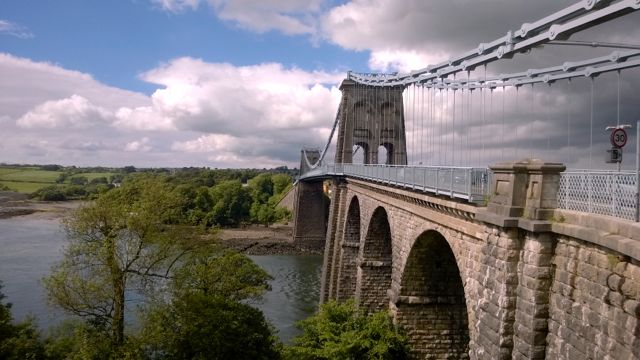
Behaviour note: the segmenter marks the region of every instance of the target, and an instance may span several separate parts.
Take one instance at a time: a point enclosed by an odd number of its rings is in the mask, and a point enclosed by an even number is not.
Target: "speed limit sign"
[[[621,128],[615,128],[611,133],[610,140],[611,144],[615,147],[621,148],[625,146],[627,141],[627,134],[625,130]]]

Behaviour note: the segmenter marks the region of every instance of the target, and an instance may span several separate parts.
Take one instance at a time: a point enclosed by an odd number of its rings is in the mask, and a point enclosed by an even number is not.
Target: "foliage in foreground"
[[[78,209],[64,222],[68,240],[62,260],[53,267],[52,272],[44,282],[51,302],[82,321],[51,343],[52,353],[65,354],[85,353],[88,359],[117,358],[167,358],[166,354],[172,353],[172,358],[180,358],[179,353],[193,346],[200,353],[217,352],[216,344],[225,341],[224,332],[214,331],[223,319],[236,319],[226,330],[246,333],[261,339],[255,346],[260,347],[268,354],[275,343],[261,313],[239,302],[259,297],[267,288],[270,276],[244,255],[222,249],[201,240],[199,228],[185,225],[186,220],[182,211],[185,201],[163,177],[148,175],[130,179],[120,187],[103,194],[95,201]],[[133,292],[142,296],[147,305],[142,307],[141,332],[128,328],[125,318],[127,296]],[[198,316],[189,310],[190,306],[208,316],[209,326],[191,326]],[[189,325],[176,328],[180,323]],[[157,349],[149,353],[146,348]],[[150,340],[163,339],[160,343]],[[255,326],[255,334],[249,329]],[[244,346],[240,343],[228,346]]]
[[[2,284],[0,281],[0,359],[14,360],[23,359],[39,359],[43,357],[44,349],[39,337],[39,334],[32,320],[28,320],[14,325],[12,316],[10,311],[11,307],[11,303],[4,303],[5,295],[1,292]]]
[[[325,359],[330,360],[385,359],[408,359],[409,347],[406,339],[396,328],[387,312],[380,312],[369,315],[365,314],[357,309],[354,302],[351,300],[344,303],[329,302],[322,305],[318,314],[300,322],[299,327],[303,330],[303,334],[294,339],[294,345],[285,350],[285,359],[308,360],[318,360]]]
[[[246,304],[216,296],[208,296],[202,293],[183,295],[168,305],[157,307],[147,315],[142,336],[146,357],[156,359],[209,359],[213,360],[238,359],[279,359],[280,355],[278,342],[262,312]]]

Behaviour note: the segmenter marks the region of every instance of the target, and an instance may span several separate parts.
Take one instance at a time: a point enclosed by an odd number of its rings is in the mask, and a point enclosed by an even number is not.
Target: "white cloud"
[[[153,148],[150,144],[150,139],[147,137],[143,137],[142,139],[134,141],[127,143],[124,149],[125,151],[134,152],[147,152],[149,151]]]
[[[86,98],[74,94],[71,97],[59,100],[51,100],[37,106],[33,109],[25,114],[17,120],[17,125],[24,128],[44,128],[48,129],[63,128],[85,128],[107,122],[112,118],[112,114],[104,108],[96,106],[89,102]]]
[[[133,108],[125,107],[119,108],[115,114],[116,121],[112,125],[119,129],[127,130],[152,131],[157,130],[161,131],[176,130],[171,119],[161,114],[152,106],[144,106]]]
[[[336,84],[343,78],[342,74],[319,72],[309,72],[294,68],[288,69],[275,63],[238,67],[229,64],[209,63],[194,58],[179,58],[141,75],[144,80],[162,86],[152,96],[153,112],[157,118],[172,119],[174,126],[179,129],[210,133],[227,134],[236,136],[263,131],[271,133],[283,130],[303,129],[327,125],[331,120],[339,102],[339,91],[324,84]]]
[[[18,24],[5,20],[0,19],[0,34],[5,34],[13,36],[24,39],[34,38],[34,34],[27,28]]]
[[[207,3],[220,19],[230,22],[244,29],[260,33],[276,30],[289,35],[312,34],[317,33],[317,23],[323,0],[310,0],[306,1],[290,0],[263,0],[259,1],[249,0],[151,0],[165,10],[175,13],[181,12],[187,9],[197,9],[201,3]]]
[[[79,165],[108,165],[169,166],[265,167],[296,164],[301,146],[323,146],[341,97],[336,86],[344,74],[308,71],[273,63],[239,67],[229,64],[211,63],[191,58],[181,58],[170,61],[142,74],[141,79],[157,85],[158,89],[150,96],[107,86],[96,81],[88,74],[68,70],[52,64],[36,62],[0,53],[0,93],[7,94],[0,97],[0,119],[5,135],[0,161],[35,163],[54,162]]]
[[[195,9],[199,6],[200,0],[152,0],[153,4],[154,3],[164,10],[171,12],[176,13],[183,11],[188,8]]]
[[[421,69],[427,64],[433,64],[441,62],[448,58],[447,54],[442,52],[438,54],[429,54],[423,53],[413,50],[406,51],[398,50],[377,50],[371,52],[368,63],[369,68],[375,71],[386,72],[398,71],[401,72],[409,72],[412,70]]]

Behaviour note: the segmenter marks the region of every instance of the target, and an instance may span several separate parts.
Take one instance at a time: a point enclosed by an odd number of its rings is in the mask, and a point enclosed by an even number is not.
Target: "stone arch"
[[[382,207],[379,207],[374,210],[369,222],[361,252],[359,264],[357,271],[356,296],[356,300],[360,306],[371,312],[382,310],[387,308],[389,303],[389,299],[387,291],[391,285],[392,267],[392,241],[389,220],[386,210]]]
[[[389,153],[387,148],[384,144],[380,144],[382,145],[378,146],[377,153],[377,164],[388,164],[389,162]]]
[[[429,230],[424,232],[416,239],[407,258],[400,285],[400,291],[395,304],[397,323],[407,331],[416,358],[447,359],[451,358],[460,359],[468,358],[470,337],[468,311],[465,299],[465,291],[457,261],[452,249],[443,235],[436,230]]]
[[[340,256],[340,274],[337,293],[337,300],[343,300],[354,297],[355,293],[357,276],[357,260],[361,237],[361,227],[360,204],[357,196],[353,196],[350,200],[346,218]]]
[[[360,141],[354,145],[353,163],[362,164],[369,164],[371,160],[370,159],[370,151],[368,142]],[[362,161],[359,160],[362,159]]]

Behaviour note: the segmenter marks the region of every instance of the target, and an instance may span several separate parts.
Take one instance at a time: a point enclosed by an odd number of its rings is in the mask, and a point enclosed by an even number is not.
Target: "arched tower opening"
[[[355,297],[355,293],[357,276],[357,259],[360,242],[360,205],[357,197],[353,197],[349,205],[347,216],[344,228],[344,236],[341,248],[340,267],[340,274],[337,295],[337,300],[344,300]]]
[[[371,218],[363,245],[362,256],[358,268],[358,277],[356,285],[356,302],[368,311],[373,312],[385,309],[388,307],[389,300],[387,292],[391,284],[392,260],[392,241],[390,228],[387,214],[384,208],[378,207],[374,212]]]
[[[384,146],[387,153],[385,164],[407,165],[407,161],[403,103],[403,86],[391,86],[387,87],[362,85],[346,78],[342,83],[340,88],[343,94],[340,112],[341,116],[337,136],[335,163],[354,163],[354,146],[365,142],[368,146],[366,148],[362,147],[364,157],[363,164],[378,164],[381,157],[379,152],[378,145]]]
[[[377,159],[377,163],[380,164],[389,164],[388,152],[387,147],[383,144],[378,147]]]
[[[468,359],[469,341],[468,315],[466,306],[464,288],[458,267],[452,250],[444,237],[436,231],[427,231],[418,237],[411,250],[402,275],[400,293],[396,302],[396,321],[406,331],[416,358],[443,359]]]

